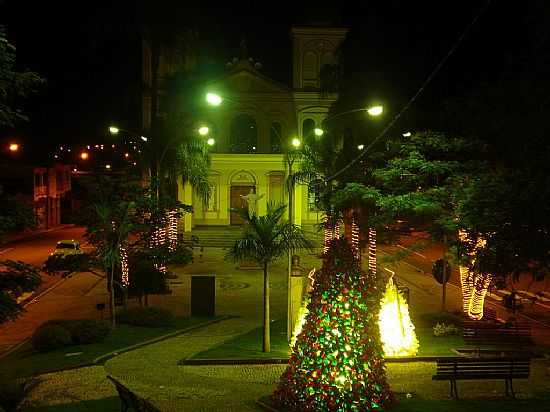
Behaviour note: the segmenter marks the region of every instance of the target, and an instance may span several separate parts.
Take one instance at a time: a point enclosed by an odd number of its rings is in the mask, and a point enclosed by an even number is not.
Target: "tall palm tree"
[[[257,262],[263,269],[264,281],[264,291],[263,343],[262,348],[264,352],[270,352],[270,304],[269,267],[275,260],[287,254],[289,250],[312,249],[313,245],[311,241],[307,239],[301,228],[283,219],[286,209],[286,205],[270,203],[267,207],[267,214],[263,216],[252,215],[245,209],[239,209],[233,210],[240,214],[245,221],[242,237],[238,239],[229,251],[227,257],[236,261],[241,261],[245,259],[251,259]]]

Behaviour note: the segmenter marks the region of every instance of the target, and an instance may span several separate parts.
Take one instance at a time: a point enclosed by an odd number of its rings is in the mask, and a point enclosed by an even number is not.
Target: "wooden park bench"
[[[121,403],[121,412],[125,412],[130,409],[136,412],[160,412],[160,410],[154,406],[147,400],[139,397],[131,391],[125,386],[120,382],[111,376],[107,374],[107,379],[111,381],[114,385],[118,393]]]
[[[530,371],[530,358],[474,358],[456,357],[454,358],[441,358],[437,359],[437,367],[436,374],[432,376],[432,380],[449,380],[450,384],[450,396],[458,400],[458,394],[456,381],[461,380],[505,380],[506,384],[506,396],[511,392],[513,398],[515,399],[515,393],[513,387],[513,379],[528,379]]]
[[[533,343],[531,337],[531,329],[529,324],[518,324],[507,327],[503,324],[483,322],[484,323],[474,324],[468,323],[463,325],[463,338],[465,343],[474,346],[486,345],[507,346],[512,345],[519,347],[531,346]]]

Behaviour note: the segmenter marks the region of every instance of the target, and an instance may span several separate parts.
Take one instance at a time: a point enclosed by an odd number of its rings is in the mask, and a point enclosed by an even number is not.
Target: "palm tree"
[[[263,216],[252,215],[245,209],[239,209],[233,210],[240,214],[245,221],[242,237],[238,239],[228,253],[227,257],[235,261],[241,261],[245,259],[251,259],[255,261],[262,267],[264,276],[264,307],[263,330],[263,352],[270,352],[270,310],[269,265],[292,250],[306,249],[310,251],[313,247],[312,242],[306,238],[301,228],[287,221],[281,221],[286,212],[286,206],[269,202],[267,208],[267,214]]]

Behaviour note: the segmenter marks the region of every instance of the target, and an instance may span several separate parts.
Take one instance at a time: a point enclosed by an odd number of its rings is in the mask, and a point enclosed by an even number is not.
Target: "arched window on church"
[[[311,119],[308,118],[303,121],[302,126],[302,135],[304,140],[307,144],[311,144],[311,143],[314,138],[315,121]]]
[[[249,114],[241,114],[234,118],[231,124],[230,147],[230,153],[256,153],[258,144],[257,129],[256,121]]]
[[[271,123],[270,133],[270,137],[271,153],[281,153],[282,133],[282,128],[281,123],[275,121]]]
[[[319,72],[318,63],[318,58],[316,53],[312,51],[308,51],[304,53],[303,64],[303,77],[304,81],[316,81],[318,77]]]

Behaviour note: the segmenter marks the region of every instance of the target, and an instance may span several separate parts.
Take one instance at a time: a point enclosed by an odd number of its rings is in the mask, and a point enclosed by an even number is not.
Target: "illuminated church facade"
[[[302,141],[320,125],[336,98],[335,93],[320,93],[320,71],[324,64],[334,64],[336,50],[345,38],[347,30],[343,28],[302,26],[291,28],[293,66],[292,85],[282,84],[262,74],[260,64],[256,63],[243,52],[240,59],[236,58],[228,64],[228,71],[224,76],[212,80],[205,86],[205,90],[223,96],[223,103],[201,114],[215,143],[212,147],[210,179],[211,195],[207,205],[195,196],[190,185],[179,183],[178,197],[181,202],[193,205],[193,213],[185,214],[181,223],[184,231],[190,231],[197,226],[230,226],[239,225],[243,223],[238,215],[230,212],[231,208],[247,207],[244,197],[255,192],[256,210],[259,215],[265,214],[268,202],[278,202],[288,204],[288,194],[285,187],[285,178],[288,172],[283,153],[287,150],[292,150],[291,141],[296,136]],[[324,216],[315,206],[315,194],[309,190],[307,185],[298,184],[295,188],[293,214],[295,223],[301,225],[312,225],[320,222]],[[148,109],[148,96],[144,95],[144,114]],[[147,66],[147,54],[144,52],[144,67]],[[144,125],[148,122],[144,115]]]

